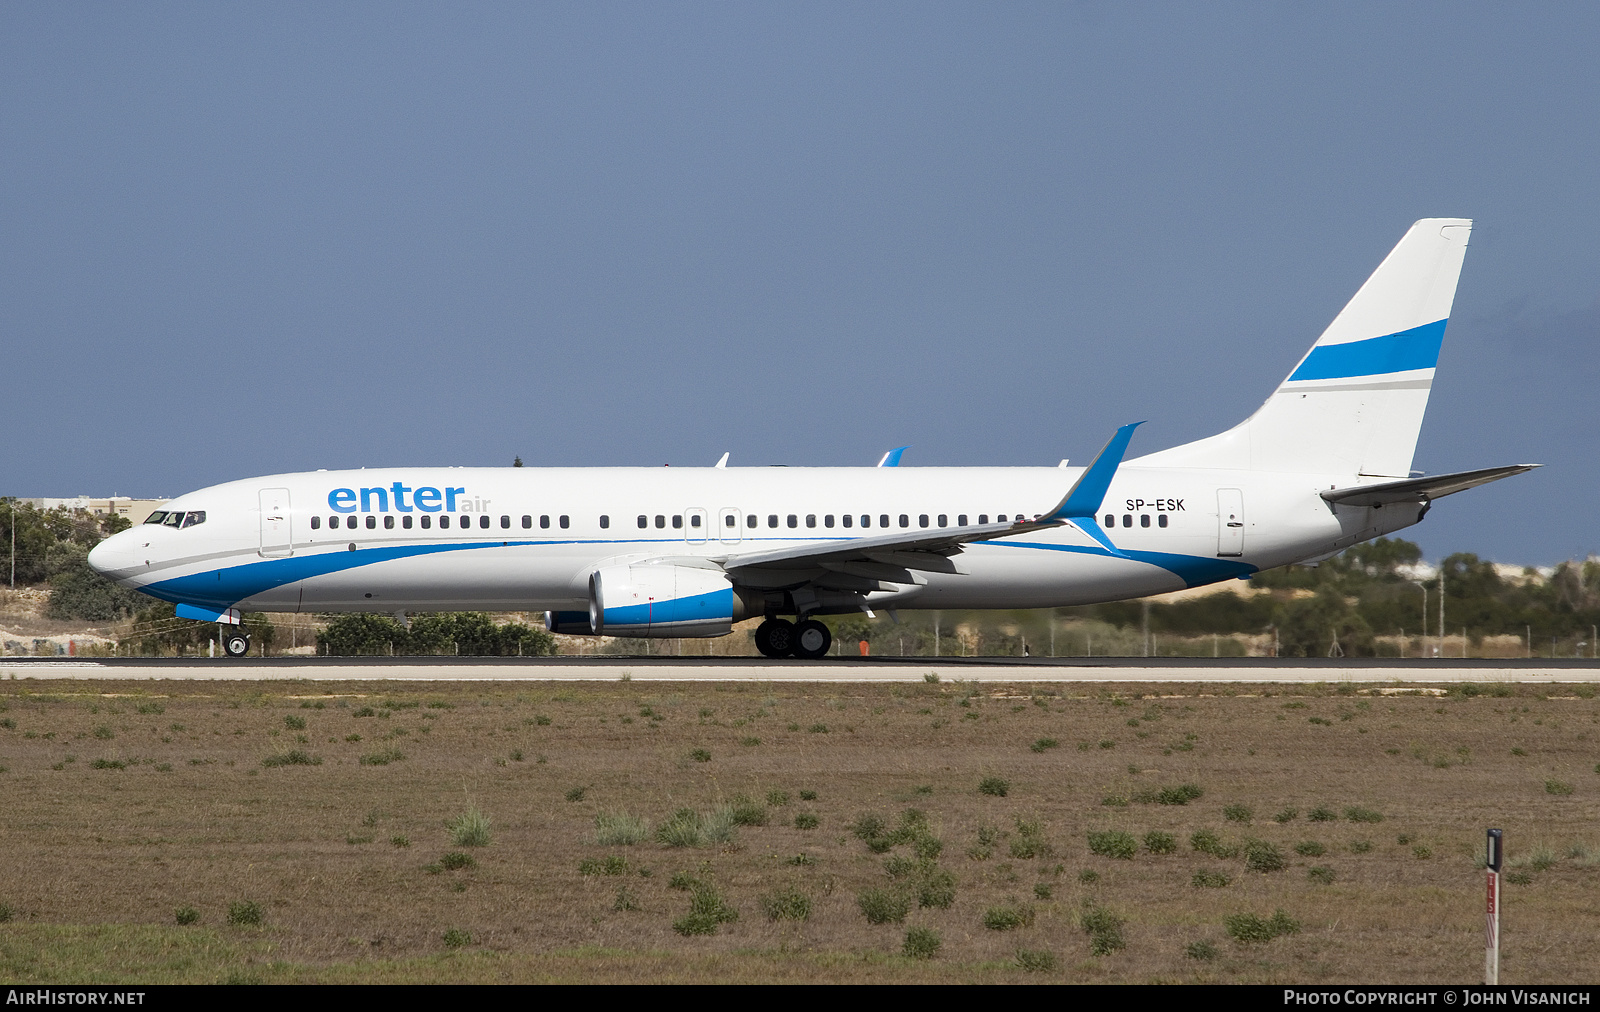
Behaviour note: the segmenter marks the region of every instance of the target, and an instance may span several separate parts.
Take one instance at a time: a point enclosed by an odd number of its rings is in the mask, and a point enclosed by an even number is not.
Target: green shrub
[[[305,718],[294,715],[285,715],[284,720],[286,727],[292,730],[304,730],[306,726]]]
[[[322,759],[312,755],[303,750],[295,749],[269,756],[262,760],[261,766],[270,768],[297,765],[313,766],[322,764]]]
[[[1152,830],[1145,835],[1144,844],[1147,851],[1153,854],[1170,854],[1175,852],[1177,848],[1177,839],[1173,834]]]
[[[576,803],[586,799],[587,788],[583,786],[577,786],[566,791],[564,796],[566,801]]]
[[[1275,821],[1281,824],[1292,821],[1297,818],[1299,814],[1299,809],[1292,807],[1287,807],[1278,812],[1273,817]],[[1205,943],[1196,943],[1199,944],[1207,944]]]
[[[438,860],[438,865],[445,870],[456,870],[476,867],[477,862],[471,855],[461,852],[447,852]]]
[[[100,725],[93,729],[93,737],[100,740],[110,740],[115,738],[115,734],[111,728],[107,725]]]
[[[1125,796],[1119,795],[1107,795],[1102,798],[1101,805],[1107,807],[1127,807],[1129,803],[1129,799]]]
[[[405,848],[410,846],[410,842],[408,837],[403,835],[393,835],[390,840],[391,845],[397,848]]]
[[[234,926],[258,926],[262,924],[264,919],[264,911],[261,905],[252,901],[241,900],[230,903],[227,915],[227,923]]]
[[[1331,884],[1335,879],[1335,874],[1333,869],[1328,866],[1316,866],[1308,869],[1308,879],[1315,883],[1325,885]]]
[[[829,733],[829,729],[827,725],[822,723],[817,723],[812,725],[807,729],[809,733]]]
[[[382,766],[401,761],[406,757],[398,748],[388,748],[377,752],[364,755],[358,760],[361,765]]]
[[[695,749],[689,753],[689,757],[694,761],[703,763],[711,761],[712,755],[708,750],[702,749]]]
[[[1162,788],[1156,795],[1157,803],[1163,805],[1184,805],[1203,796],[1203,789],[1193,784],[1183,784],[1175,787]]]
[[[1026,860],[1051,857],[1053,849],[1044,837],[1041,823],[1036,820],[1025,820],[1019,817],[1016,821],[1017,834],[1010,844],[1011,855],[1015,858]]]
[[[1051,952],[1040,950],[1018,950],[1016,957],[1016,962],[1021,969],[1027,972],[1050,972],[1055,970],[1057,966],[1057,959]]]
[[[1185,947],[1185,954],[1188,958],[1203,961],[1214,959],[1218,954],[1218,949],[1210,942],[1203,940],[1191,943]]]
[[[809,866],[815,864],[815,859],[810,855],[804,853],[800,853],[788,858],[787,863],[792,866]]]
[[[1224,918],[1224,926],[1229,936],[1242,944],[1256,944],[1265,943],[1283,935],[1294,934],[1300,931],[1301,925],[1279,908],[1269,919],[1252,914],[1229,915]]]
[[[732,806],[732,822],[738,826],[756,827],[768,825],[768,813],[765,806],[743,798],[736,798]]]
[[[469,847],[480,847],[489,845],[491,837],[491,824],[489,818],[473,805],[464,813],[448,821],[446,825],[451,840],[456,846]]]
[[[1253,811],[1250,807],[1240,804],[1226,806],[1223,810],[1224,818],[1228,821],[1249,824],[1253,818]]]
[[[1226,887],[1231,881],[1230,876],[1218,871],[1201,870],[1194,873],[1191,881],[1193,886],[1199,888],[1219,888]]]
[[[775,807],[784,806],[788,805],[790,799],[788,794],[782,790],[775,789],[767,791],[766,800],[767,805]]]
[[[1506,881],[1511,884],[1522,886],[1531,884],[1533,880],[1532,875],[1526,872],[1518,871],[1513,871],[1505,875]]]
[[[463,947],[471,944],[472,940],[470,933],[462,929],[454,928],[445,931],[443,935],[443,941],[446,947],[454,949]]]
[[[1119,859],[1131,859],[1137,854],[1138,844],[1132,834],[1121,831],[1111,831],[1095,832],[1091,831],[1087,834],[1090,851],[1097,855]]]
[[[707,812],[699,812],[686,808],[679,809],[656,829],[656,841],[670,847],[697,847],[730,842],[734,834],[733,810],[731,806],[720,806]]]
[[[1047,901],[1053,899],[1053,885],[1041,882],[1036,884],[1034,888],[1034,894],[1036,899],[1043,901]]]
[[[1350,843],[1350,849],[1352,853],[1360,854],[1370,852],[1373,848],[1373,843],[1369,840],[1357,840]]]
[[[811,911],[811,900],[807,895],[792,888],[764,895],[760,902],[770,921],[782,920],[801,921],[807,920]]]
[[[1042,753],[1049,749],[1055,748],[1059,746],[1059,741],[1053,738],[1044,737],[1036,740],[1029,748],[1036,753]]]
[[[1383,815],[1375,810],[1357,806],[1352,806],[1345,809],[1345,817],[1348,821],[1360,823],[1379,823],[1383,821]]]
[[[98,769],[116,769],[121,770],[126,768],[128,764],[126,761],[117,759],[97,758],[90,763],[91,768]]]
[[[929,960],[935,957],[942,943],[938,933],[926,927],[916,927],[907,931],[903,944],[903,953],[906,957],[919,960]]]
[[[895,923],[903,922],[910,909],[910,898],[904,891],[894,888],[875,887],[859,893],[857,899],[858,907],[867,921],[872,924]]]
[[[151,714],[158,715],[164,713],[164,707],[158,703],[151,702],[138,704],[135,710],[140,714]]]
[[[376,717],[375,710],[370,706],[364,706],[353,711],[352,716],[358,718]]]
[[[796,815],[794,821],[795,828],[803,830],[809,830],[817,828],[820,823],[818,816],[813,813],[805,812],[801,812]]]
[[[1209,830],[1201,830],[1192,834],[1189,841],[1192,849],[1198,852],[1205,853],[1218,858],[1232,858],[1238,854],[1238,847],[1225,845],[1217,834]]]
[[[1326,807],[1321,806],[1312,809],[1308,815],[1309,820],[1315,822],[1326,822],[1337,821],[1338,817],[1337,813]]]
[[[987,929],[997,931],[1007,931],[1032,925],[1035,913],[1031,907],[1019,904],[1008,904],[989,908],[983,914],[982,923]]]
[[[801,800],[806,801],[816,801],[818,796],[816,791],[812,790],[802,790],[798,792]]]
[[[1123,920],[1106,908],[1092,903],[1085,905],[1079,916],[1079,924],[1082,930],[1089,935],[1092,955],[1106,955],[1124,948],[1125,944],[1122,932]]]
[[[714,934],[722,923],[730,923],[738,919],[737,911],[727,904],[717,890],[710,883],[701,882],[692,890],[689,911],[685,916],[673,922],[673,927],[680,935],[689,936]]]
[[[649,823],[644,819],[625,812],[598,813],[595,817],[595,842],[602,846],[630,846],[643,842],[649,838]]]
[[[17,916],[17,910],[10,905],[5,903],[0,903],[0,923],[6,923],[11,921]]]
[[[956,880],[954,874],[948,871],[928,871],[917,886],[918,907],[926,908],[947,909],[954,903]]]
[[[200,917],[198,910],[191,906],[179,907],[175,912],[174,916],[176,923],[180,925],[189,925],[197,923]]]
[[[1078,874],[1078,881],[1083,884],[1092,884],[1098,882],[1100,877],[1097,871],[1090,869],[1082,869]]]
[[[626,874],[630,868],[626,859],[618,855],[610,855],[602,859],[585,859],[579,862],[579,875],[590,876],[617,876]]]
[[[1004,797],[1008,795],[1010,785],[1008,781],[997,776],[988,776],[981,780],[978,787],[979,793],[987,796]]]
[[[615,912],[634,911],[640,909],[637,897],[625,886],[618,889],[612,908]]]
[[[868,841],[883,835],[886,826],[882,817],[873,813],[863,813],[848,827],[856,837],[864,841]]]
[[[1246,841],[1244,846],[1246,867],[1253,871],[1266,873],[1281,870],[1287,866],[1286,860],[1276,846],[1266,841],[1252,839]]]
[[[1554,779],[1547,779],[1544,783],[1544,787],[1547,794],[1554,795],[1569,795],[1574,792],[1574,788],[1572,784]]]
[[[1294,847],[1295,852],[1302,856],[1314,857],[1326,854],[1326,848],[1320,842],[1307,840],[1297,843]]]
[[[1432,852],[1430,848],[1424,845],[1419,844],[1413,847],[1413,853],[1415,858],[1420,859],[1428,859],[1432,857]]]

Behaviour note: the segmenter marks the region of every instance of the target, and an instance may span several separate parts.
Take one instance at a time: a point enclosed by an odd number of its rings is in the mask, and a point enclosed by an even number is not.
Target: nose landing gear
[[[235,627],[228,627],[222,633],[222,643],[225,653],[231,657],[241,657],[248,654],[251,644],[250,637],[243,629]]]

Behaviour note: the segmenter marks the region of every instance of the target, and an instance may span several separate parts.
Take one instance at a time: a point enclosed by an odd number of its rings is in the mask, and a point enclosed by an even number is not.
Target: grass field
[[[250,684],[0,682],[0,979],[17,983],[280,981],[1015,981],[1475,982],[1482,974],[1483,828],[1506,829],[1503,983],[1591,981],[1600,949],[1600,701],[1591,687],[1458,687],[1449,691],[1315,686],[1051,686],[584,683],[532,688],[525,684]]]

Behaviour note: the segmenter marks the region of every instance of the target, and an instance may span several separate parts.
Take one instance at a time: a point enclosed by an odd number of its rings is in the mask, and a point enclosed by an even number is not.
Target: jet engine
[[[745,618],[747,609],[728,576],[720,570],[665,564],[637,564],[603,567],[590,576],[590,633],[597,635],[641,637],[714,637],[731,633],[732,624]]]

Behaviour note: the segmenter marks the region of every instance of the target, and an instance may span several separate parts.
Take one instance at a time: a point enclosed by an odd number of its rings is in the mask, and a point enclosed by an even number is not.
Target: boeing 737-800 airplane
[[[1411,464],[1471,227],[1466,219],[1418,220],[1257,413],[1222,434],[1123,462],[1135,425],[1122,426],[1088,468],[703,468],[402,468],[285,474],[228,483],[179,496],[142,525],[107,538],[88,557],[95,569],[126,586],[177,604],[179,616],[221,623],[228,654],[248,652],[239,612],[403,612],[458,610],[547,610],[552,631],[642,637],[712,637],[745,618],[764,617],[755,641],[766,656],[821,657],[831,645],[829,629],[814,616],[885,608],[958,609],[1055,607],[1127,599],[1248,576],[1263,569],[1320,558],[1420,522],[1435,498],[1524,471],[1532,464],[1416,478]]]

